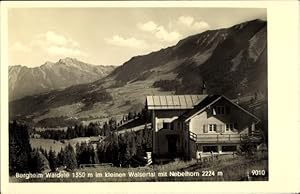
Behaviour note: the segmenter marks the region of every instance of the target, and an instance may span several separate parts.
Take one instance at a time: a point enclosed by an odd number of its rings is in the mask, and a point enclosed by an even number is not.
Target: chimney
[[[202,89],[202,94],[207,94],[206,84],[204,80],[203,82]]]

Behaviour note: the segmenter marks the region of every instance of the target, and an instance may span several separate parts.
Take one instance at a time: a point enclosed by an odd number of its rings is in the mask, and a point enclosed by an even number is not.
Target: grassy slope
[[[90,138],[88,137],[78,137],[80,138],[76,138],[68,140],[64,140],[64,143],[63,143],[60,141],[53,140],[51,139],[33,138],[30,139],[30,143],[32,148],[38,148],[42,147],[42,148],[47,150],[48,151],[51,149],[57,153],[62,149],[60,148],[67,146],[69,142],[75,149],[75,147],[76,143],[80,143],[81,142],[86,141]]]

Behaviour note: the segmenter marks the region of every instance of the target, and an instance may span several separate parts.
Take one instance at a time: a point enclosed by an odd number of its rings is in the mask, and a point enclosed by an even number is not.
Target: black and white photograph
[[[0,140],[0,192],[6,194],[22,193],[26,194],[123,193],[187,194],[204,193],[296,193],[300,192],[300,57],[299,2],[291,0],[287,1],[178,1],[63,1],[47,2],[27,1],[11,2],[5,1],[0,3]]]
[[[7,13],[8,27],[8,41],[9,149],[9,182],[153,182],[186,181],[269,181],[268,138],[268,65],[267,8],[153,7],[127,7],[67,8],[44,8],[10,8]]]

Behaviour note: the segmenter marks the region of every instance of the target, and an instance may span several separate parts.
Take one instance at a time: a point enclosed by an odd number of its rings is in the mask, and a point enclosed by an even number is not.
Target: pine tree
[[[17,172],[27,172],[30,170],[29,167],[30,160],[31,146],[29,141],[29,137],[28,126],[21,124],[20,124],[15,121],[9,123],[9,172],[11,175]]]
[[[79,157],[79,164],[89,164],[90,158],[88,150],[88,147],[86,142],[81,142],[80,147],[77,153]]]
[[[57,155],[57,166],[64,166],[65,164],[65,155],[64,150],[62,147],[60,151]]]
[[[50,149],[48,154],[48,158],[49,164],[51,171],[54,171],[52,172],[56,171],[57,165],[57,159],[56,152],[54,151],[51,150],[53,149]]]
[[[100,143],[102,144],[97,144],[96,152],[98,157],[98,161],[101,163],[105,162],[105,154],[104,143]]]
[[[136,133],[132,132],[130,133],[129,146],[130,153],[131,159],[135,154],[136,156],[137,150],[136,139],[135,134]]]
[[[79,142],[77,142],[75,146],[76,156],[77,164],[80,165],[80,158],[81,148]]]
[[[73,169],[77,168],[77,164],[76,155],[74,150],[70,143],[65,147],[64,152],[65,156],[64,158],[64,162],[63,162],[65,166],[69,169],[73,170]]]
[[[89,161],[90,164],[95,164],[99,163],[99,161],[96,155],[95,149],[94,148],[92,144],[89,144],[88,147]]]
[[[48,160],[47,159],[40,150],[36,150],[36,149],[32,151],[31,154],[30,165],[29,163],[30,171],[33,172],[42,172],[42,171],[50,169]]]

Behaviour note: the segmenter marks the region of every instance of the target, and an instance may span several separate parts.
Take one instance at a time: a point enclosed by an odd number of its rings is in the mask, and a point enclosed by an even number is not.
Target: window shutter
[[[212,115],[216,115],[216,108],[214,106],[212,109]]]
[[[203,126],[203,131],[204,133],[208,133],[208,127],[206,127],[205,123]]]

